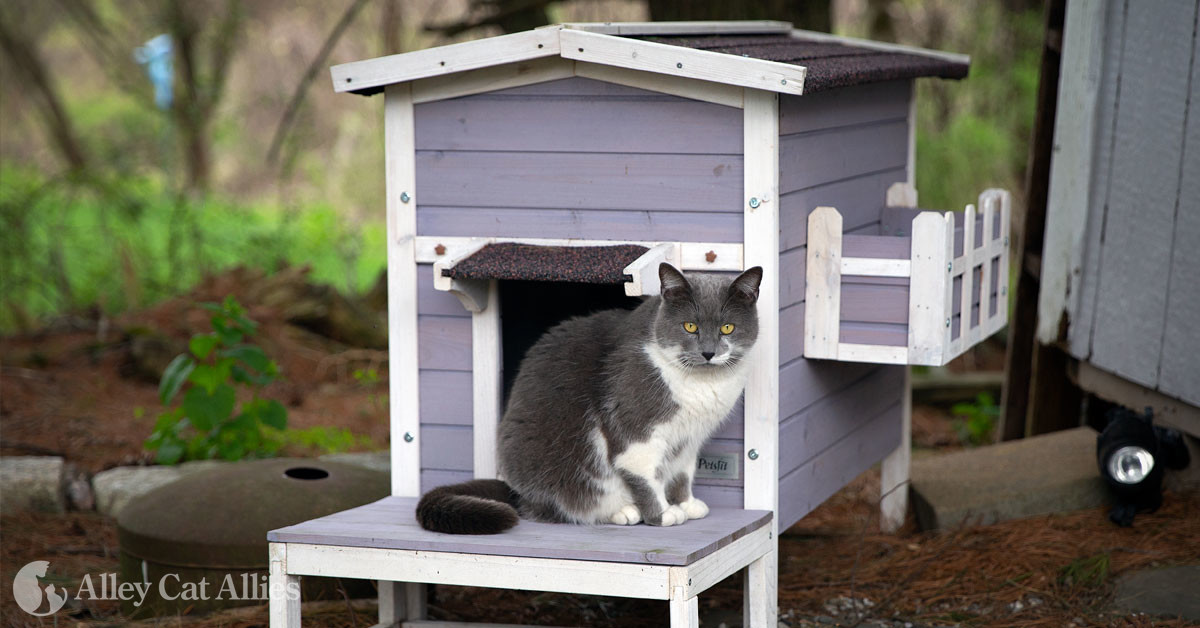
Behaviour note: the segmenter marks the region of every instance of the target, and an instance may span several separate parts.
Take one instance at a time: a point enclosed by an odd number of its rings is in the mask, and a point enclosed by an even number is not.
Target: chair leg
[[[300,577],[287,573],[287,545],[283,543],[269,543],[269,624],[271,628],[301,628],[300,598]]]
[[[776,548],[748,565],[744,574],[744,593],[743,624],[744,628],[775,628],[777,624],[777,570],[778,552],[776,544]]]
[[[379,603],[379,622],[375,628],[389,628],[397,626],[405,620],[420,620],[426,618],[426,585],[421,583],[385,581],[378,581]]]
[[[670,602],[670,628],[699,628],[698,607],[698,596],[686,598],[683,587],[673,587]]]

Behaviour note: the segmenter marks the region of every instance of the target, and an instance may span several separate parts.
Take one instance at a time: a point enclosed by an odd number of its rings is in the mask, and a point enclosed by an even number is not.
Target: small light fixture
[[[1153,411],[1148,407],[1143,415],[1121,407],[1113,407],[1107,414],[1107,425],[1097,440],[1097,458],[1101,473],[1115,498],[1115,502],[1109,513],[1109,519],[1114,523],[1124,527],[1132,525],[1135,515],[1140,512],[1153,512],[1161,506],[1163,477],[1166,469],[1182,469],[1189,464],[1188,450],[1180,433],[1172,429],[1153,425]]]

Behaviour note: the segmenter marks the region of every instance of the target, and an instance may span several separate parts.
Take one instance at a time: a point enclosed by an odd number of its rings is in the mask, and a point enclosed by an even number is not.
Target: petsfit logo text
[[[203,579],[196,581],[183,581],[178,574],[171,573],[161,576],[156,583],[146,582],[119,582],[117,573],[84,574],[74,595],[78,600],[105,600],[131,602],[136,607],[140,607],[152,592],[163,600],[205,601],[210,600],[251,601],[265,602],[278,596],[297,601],[300,596],[299,584],[294,581],[281,585],[271,585],[266,574],[251,572],[224,575],[219,582]],[[48,577],[49,561],[34,561],[21,568],[13,580],[14,599],[23,611],[38,617],[48,616],[58,612],[72,595],[66,588],[49,583],[44,585],[39,579]]]

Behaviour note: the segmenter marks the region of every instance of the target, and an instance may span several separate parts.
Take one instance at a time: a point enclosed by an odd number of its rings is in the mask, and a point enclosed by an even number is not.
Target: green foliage
[[[322,205],[286,209],[267,205],[243,205],[212,198],[200,202],[175,196],[153,179],[144,177],[71,179],[47,177],[27,169],[0,165],[0,275],[0,333],[30,327],[41,318],[97,305],[109,314],[142,307],[185,292],[207,274],[241,264],[270,272],[284,265],[311,264],[313,281],[328,283],[344,291],[366,291],[386,263],[383,224],[356,225],[346,224],[332,206]]]
[[[230,296],[222,304],[206,303],[201,306],[211,312],[212,332],[193,336],[189,343],[189,353],[178,356],[169,365],[162,376],[159,389],[160,401],[170,408],[158,416],[152,433],[145,443],[145,449],[156,452],[156,460],[162,464],[174,464],[183,460],[220,458],[234,460],[274,455],[286,442],[287,415],[286,408],[277,401],[259,397],[262,388],[278,378],[278,367],[260,348],[244,341],[256,334],[257,324],[246,316],[245,310]],[[249,393],[250,399],[242,402],[238,409],[237,392],[239,388]],[[186,389],[178,406],[170,407],[186,384]]]
[[[374,443],[369,437],[356,435],[345,428],[322,426],[315,426],[306,429],[268,430],[268,438],[272,439],[279,447],[300,448],[319,454],[339,453],[356,448],[374,448]]]
[[[984,445],[992,442],[1000,410],[991,393],[983,392],[977,395],[975,401],[958,403],[951,408],[951,412],[958,418],[953,421],[953,426],[963,442],[972,446]]]
[[[1077,558],[1060,570],[1059,577],[1059,582],[1069,587],[1084,587],[1088,588],[1101,586],[1107,581],[1111,564],[1111,553],[1103,552],[1092,556]]]

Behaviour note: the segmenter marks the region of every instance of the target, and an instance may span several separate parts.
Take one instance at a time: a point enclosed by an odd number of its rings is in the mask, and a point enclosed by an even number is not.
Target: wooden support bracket
[[[662,262],[672,263],[677,269],[680,265],[680,256],[679,245],[672,243],[662,243],[654,246],[641,256],[623,269],[623,273],[631,276],[631,280],[624,284],[626,296],[649,296],[659,294],[661,289],[658,268]]]
[[[460,280],[444,276],[444,271],[452,268],[460,262],[477,252],[489,243],[486,239],[473,239],[461,244],[456,244],[453,249],[449,249],[433,263],[434,286],[437,290],[449,292],[458,298],[467,310],[476,313],[484,311],[488,304],[488,281],[482,280]]]

